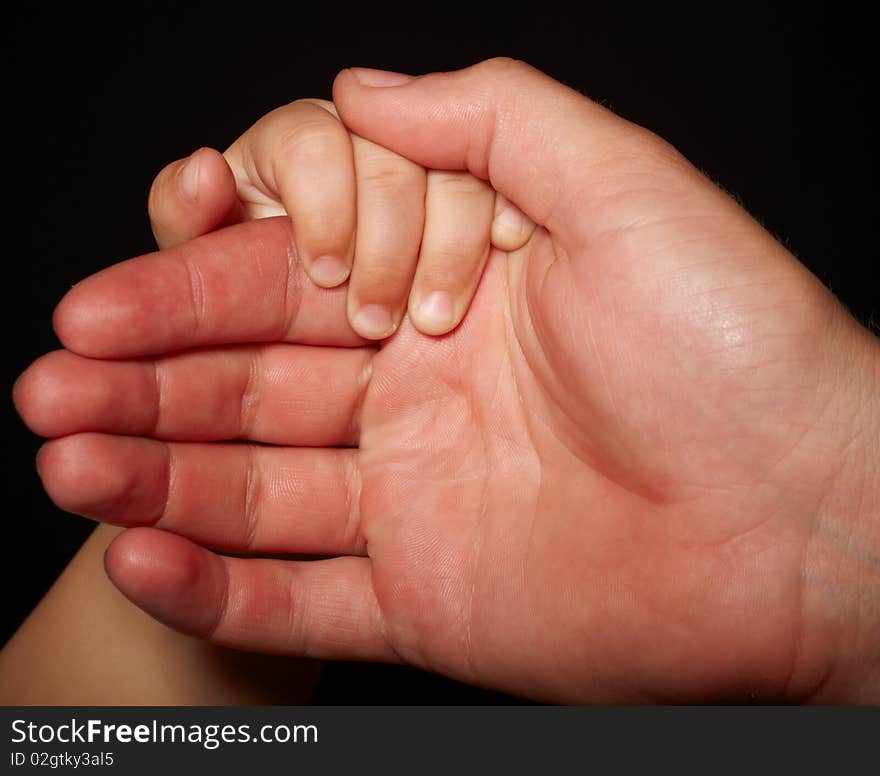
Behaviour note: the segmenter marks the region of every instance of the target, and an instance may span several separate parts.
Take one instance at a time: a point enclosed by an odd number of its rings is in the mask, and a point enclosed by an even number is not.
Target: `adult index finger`
[[[64,347],[83,356],[101,358],[124,358],[164,353],[199,346],[233,343],[282,341],[325,346],[356,346],[366,343],[349,326],[346,316],[346,288],[323,289],[310,282],[295,247],[289,218],[277,217],[232,226],[165,250],[132,259],[107,268],[76,285],[60,302],[54,313],[54,328]]]

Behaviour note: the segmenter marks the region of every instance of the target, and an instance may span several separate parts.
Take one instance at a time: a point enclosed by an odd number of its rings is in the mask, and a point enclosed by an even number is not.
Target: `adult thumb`
[[[351,131],[427,167],[448,170],[466,170],[483,179],[518,206],[537,223],[562,236],[581,220],[585,205],[617,183],[609,178],[609,161],[616,164],[614,177],[619,182],[620,160],[626,160],[627,171],[638,174],[639,165],[655,166],[658,159],[681,158],[670,146],[650,132],[627,121],[525,63],[509,59],[492,59],[459,71],[413,77],[383,71],[355,68],[344,70],[335,79],[333,94],[338,114]]]

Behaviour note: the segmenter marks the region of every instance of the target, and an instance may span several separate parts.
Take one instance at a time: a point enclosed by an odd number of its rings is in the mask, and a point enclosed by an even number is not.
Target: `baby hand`
[[[440,335],[453,330],[464,317],[478,285],[491,245],[506,252],[519,249],[529,240],[535,223],[486,183],[465,172],[430,171],[386,149],[346,131],[331,102],[307,99],[278,108],[260,119],[223,154],[205,147],[163,169],[152,184],[149,206],[153,231],[161,248],[239,221],[288,214],[293,221],[295,246],[315,284],[330,289],[351,278],[346,310],[352,328],[366,339],[382,339],[396,331],[407,308],[413,324],[425,334]]]

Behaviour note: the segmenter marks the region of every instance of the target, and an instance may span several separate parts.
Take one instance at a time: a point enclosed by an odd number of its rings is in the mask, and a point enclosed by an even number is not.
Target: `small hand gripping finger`
[[[234,174],[246,217],[255,218],[288,214],[292,222],[297,253],[313,282],[322,287],[331,288],[341,284],[348,278],[353,260],[356,219],[356,184],[352,144],[349,133],[337,118],[332,103],[318,100],[299,100],[268,113],[246,132],[226,151],[225,156]]]
[[[534,223],[482,181],[465,172],[429,171],[365,139],[353,137],[358,184],[358,214],[357,243],[348,301],[348,315],[354,329],[366,339],[383,339],[397,329],[408,303],[410,318],[417,329],[427,334],[442,335],[454,329],[463,318],[476,291],[491,245],[506,251],[517,250],[527,243],[534,229]]]

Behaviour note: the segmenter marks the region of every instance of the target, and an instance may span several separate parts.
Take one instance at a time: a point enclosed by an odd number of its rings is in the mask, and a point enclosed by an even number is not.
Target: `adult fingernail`
[[[369,304],[360,308],[354,317],[352,324],[357,333],[368,339],[381,339],[391,334],[395,328],[393,319],[390,312],[386,307],[375,304]]]
[[[313,262],[309,273],[312,280],[320,286],[330,288],[337,286],[343,282],[349,274],[349,269],[346,264],[336,257],[330,256],[321,256]]]
[[[353,67],[350,70],[360,84],[365,86],[374,87],[391,87],[403,85],[413,80],[415,76],[394,72],[374,69]]]
[[[454,320],[454,311],[453,300],[447,292],[441,291],[436,291],[431,293],[419,307],[417,313],[421,326],[429,330],[428,333],[444,333],[452,327]]]
[[[193,153],[186,162],[181,170],[178,178],[180,191],[183,197],[189,201],[193,201],[197,198],[198,190],[199,164],[198,153]]]

